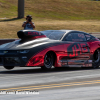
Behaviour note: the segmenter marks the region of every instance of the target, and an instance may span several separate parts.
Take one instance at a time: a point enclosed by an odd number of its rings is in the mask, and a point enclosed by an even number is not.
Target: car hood
[[[24,41],[20,40],[17,40],[13,42],[7,43],[0,46],[0,50],[17,50],[28,49],[42,45],[46,44],[51,43],[59,42],[59,40],[52,40],[48,38],[39,38],[41,39],[29,40],[24,40],[26,41],[22,40]]]

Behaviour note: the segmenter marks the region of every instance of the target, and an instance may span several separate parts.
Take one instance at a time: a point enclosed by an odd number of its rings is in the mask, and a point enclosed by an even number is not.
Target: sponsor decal
[[[28,35],[41,35],[41,33],[39,32],[28,32]]]
[[[84,34],[78,34],[79,39],[80,38],[84,38]]]
[[[89,48],[87,43],[77,43],[79,44],[75,43],[71,45],[67,48],[68,56],[70,58],[76,57],[82,54],[83,54],[89,53]]]

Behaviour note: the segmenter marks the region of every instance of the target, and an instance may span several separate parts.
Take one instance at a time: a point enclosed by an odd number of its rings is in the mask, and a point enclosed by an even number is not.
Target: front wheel
[[[93,57],[93,61],[92,68],[98,68],[100,63],[100,50],[98,49],[94,52]]]
[[[41,67],[41,68],[46,70],[50,70],[53,65],[54,61],[54,57],[53,53],[49,52],[45,55],[44,60],[44,66]]]
[[[4,66],[4,68],[10,70],[14,68],[14,66]]]

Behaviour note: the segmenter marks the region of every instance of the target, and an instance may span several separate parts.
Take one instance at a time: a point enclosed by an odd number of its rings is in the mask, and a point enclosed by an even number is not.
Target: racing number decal
[[[71,45],[67,48],[68,55],[70,58],[77,57],[77,56],[85,53],[89,53],[89,51],[88,44],[86,43],[77,43],[79,44],[75,43]]]

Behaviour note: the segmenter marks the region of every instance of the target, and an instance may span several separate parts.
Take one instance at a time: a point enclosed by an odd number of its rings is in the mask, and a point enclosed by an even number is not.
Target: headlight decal
[[[20,50],[18,51],[17,52],[17,53],[21,53],[24,54],[29,52],[29,50]]]

